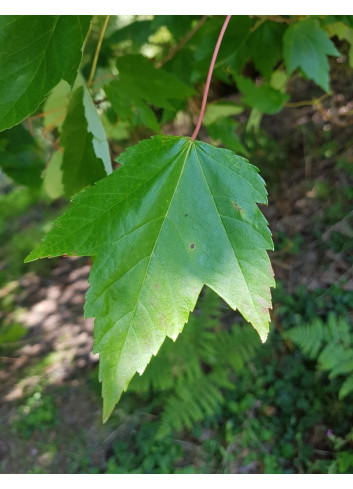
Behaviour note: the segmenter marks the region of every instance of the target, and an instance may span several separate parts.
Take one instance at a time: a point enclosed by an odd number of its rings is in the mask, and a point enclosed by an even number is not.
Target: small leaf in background
[[[238,115],[244,111],[244,107],[234,103],[228,102],[219,102],[217,103],[211,103],[207,105],[203,121],[203,124],[207,126],[215,122],[217,119],[224,118],[234,115]]]
[[[130,121],[133,125],[140,126],[144,126],[149,128],[156,132],[160,132],[160,127],[156,116],[152,109],[143,101],[139,92],[132,84],[120,80],[116,81],[113,81],[104,87],[105,93],[120,121]]]
[[[87,89],[82,86],[73,92],[68,109],[67,115],[62,127],[62,131],[60,140],[60,144],[64,149],[64,153],[62,165],[64,191],[67,196],[72,196],[83,188],[92,184],[112,172],[112,168],[109,149],[104,129]]]
[[[269,21],[265,21],[257,28],[252,32],[247,44],[248,52],[250,57],[254,62],[255,67],[264,77],[269,78],[273,70],[281,57],[281,50],[283,33],[287,27],[283,24]]]
[[[131,125],[127,121],[123,121],[117,118],[116,114],[112,108],[109,108],[102,114],[101,119],[102,123],[108,139],[113,141],[117,141],[128,140],[130,135]]]
[[[103,41],[103,46],[106,47],[123,42],[129,41],[131,44],[131,51],[139,51],[144,44],[148,42],[148,38],[151,33],[151,20],[137,20],[122,27],[111,34],[108,38]]]
[[[57,149],[52,156],[44,173],[43,180],[43,186],[45,191],[50,198],[56,199],[64,195],[64,187],[62,181],[63,174],[62,173],[62,167],[63,153]]]
[[[60,130],[65,119],[70,98],[71,88],[69,84],[63,80],[51,91],[51,92],[46,100],[43,110],[44,114],[43,120],[45,129],[49,131],[56,127]]]
[[[147,60],[140,55],[129,55],[119,58],[117,63],[119,71],[119,80],[111,82],[104,87],[107,96],[111,104],[119,119],[125,121],[129,121],[134,125],[138,126],[143,125],[151,129],[156,132],[160,132],[160,125],[154,112],[148,104],[174,112],[180,107],[180,102],[194,93],[185,83],[181,81],[174,75],[167,72],[162,69],[157,69]]]
[[[278,70],[273,71],[270,78],[270,83],[269,81],[270,86],[281,92],[285,92],[286,89],[286,85],[288,81],[288,76],[286,72],[280,69],[276,69]]]
[[[73,255],[96,255],[89,280],[91,285],[86,297],[85,312],[86,317],[96,317],[94,351],[100,354],[100,379],[103,383],[103,417],[106,421],[136,371],[142,374],[152,356],[156,354],[167,336],[175,340],[188,318],[204,285],[212,289],[251,323],[264,341],[267,337],[271,300],[270,287],[274,285],[273,274],[266,250],[274,248],[266,220],[255,203],[267,203],[267,195],[263,181],[256,168],[232,152],[187,138],[156,136],[130,148],[119,157],[120,168],[91,188],[77,195],[71,208],[59,218],[38,247],[25,260],[30,261],[44,256]]]
[[[51,91],[44,104],[43,111],[43,123],[44,127],[42,131],[42,135],[53,132],[56,128],[60,134],[63,123],[66,117],[71,95],[78,87],[85,85],[85,80],[80,72],[79,72],[72,88],[70,86],[67,82],[63,80]]]
[[[332,37],[337,36],[339,40],[344,40],[348,42],[350,46],[349,51],[349,64],[353,69],[353,28],[350,26],[342,22],[338,22],[326,25],[325,28],[329,36]]]
[[[172,110],[174,107],[173,100],[183,100],[195,93],[193,89],[180,80],[174,75],[165,71],[161,68],[157,69],[153,66],[152,62],[140,55],[128,55],[118,58],[117,65],[119,72],[119,79],[127,84],[132,85],[142,100],[158,107]]]
[[[0,44],[2,48],[0,52],[0,64],[1,68],[0,83],[0,131],[14,126],[33,113],[43,101],[50,91],[63,79],[72,85],[75,80],[82,56],[82,49],[91,21],[91,16],[44,16],[15,16],[1,16],[0,21]],[[66,42],[69,37],[70,42]]]
[[[11,178],[18,183],[32,187],[39,187],[41,184],[41,174],[44,168],[44,153],[30,133],[23,125],[19,125],[0,134],[0,168]]]
[[[268,114],[273,114],[281,110],[284,104],[289,98],[288,94],[283,93],[280,91],[267,84],[263,84],[258,86],[253,82],[251,80],[240,75],[233,75],[234,79],[238,88],[243,95],[243,100],[246,104],[263,113]]]
[[[235,153],[245,155],[245,157],[248,153],[246,149],[242,143],[236,131],[238,124],[237,122],[229,118],[220,118],[216,120],[216,121],[209,125],[207,127],[208,132],[214,143],[221,141],[222,145],[234,151]]]
[[[297,23],[293,23],[286,31],[283,38],[283,56],[289,75],[291,75],[295,69],[300,68],[308,78],[314,80],[321,88],[327,92],[329,91],[329,65],[327,56],[340,56],[339,52],[324,30],[322,30],[318,20],[314,19],[306,19]]]

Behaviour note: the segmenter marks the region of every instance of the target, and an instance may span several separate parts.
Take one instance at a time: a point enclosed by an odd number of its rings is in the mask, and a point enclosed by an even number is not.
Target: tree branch
[[[203,24],[207,18],[207,16],[203,16],[195,26],[186,35],[168,54],[165,58],[156,64],[156,68],[160,68],[167,62],[174,57],[177,52],[183,48],[185,44],[186,44]]]

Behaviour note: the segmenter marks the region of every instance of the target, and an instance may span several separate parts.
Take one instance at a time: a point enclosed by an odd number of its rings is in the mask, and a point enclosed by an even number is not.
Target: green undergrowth
[[[38,388],[30,395],[25,398],[17,408],[12,424],[12,431],[23,440],[29,440],[37,431],[43,434],[48,430],[58,425],[57,411],[54,398],[49,394],[42,392],[42,389]]]
[[[125,473],[234,473],[351,473],[353,469],[352,423],[353,419],[353,394],[349,393],[343,400],[339,395],[343,378],[332,378],[315,359],[311,358],[290,340],[288,332],[301,325],[309,325],[318,317],[324,326],[332,317],[344,319],[351,334],[353,330],[350,315],[353,293],[334,286],[309,293],[302,288],[289,296],[280,283],[274,294],[275,303],[279,304],[268,341],[262,346],[252,349],[246,346],[246,358],[239,356],[235,349],[233,362],[239,361],[238,367],[231,366],[219,352],[213,347],[213,364],[208,364],[195,351],[192,357],[185,347],[190,341],[193,327],[197,327],[201,344],[210,324],[220,332],[243,327],[229,310],[225,310],[221,301],[209,297],[205,314],[202,298],[199,302],[194,324],[189,324],[174,346],[174,365],[168,364],[168,344],[164,345],[161,354],[142,376],[134,379],[132,387],[123,397],[121,405],[111,423],[121,431],[109,451],[106,467],[93,467],[89,462],[79,470],[86,472]],[[201,387],[216,371],[218,362],[223,362],[222,370],[228,373],[228,383],[216,383],[219,395],[212,394],[214,401],[210,402]],[[188,381],[184,375],[190,369],[199,369],[197,389],[192,383],[192,372]],[[183,397],[177,402],[179,383],[184,386]],[[159,380],[153,384],[151,375],[159,369]],[[188,416],[192,416],[192,408],[195,412],[193,421],[188,423]],[[187,398],[188,385],[195,388]],[[208,409],[202,410],[202,405],[207,405]],[[188,403],[188,410],[182,403]]]
[[[51,205],[48,199],[43,192],[28,187],[16,186],[9,184],[9,188],[0,189],[0,257],[6,257],[6,260],[0,259],[0,287],[13,280],[19,279],[24,273],[33,272],[39,274],[43,274],[51,269],[55,265],[47,261],[42,260],[35,264],[29,266],[24,264],[24,259],[29,250],[37,243],[43,233],[50,229],[51,223],[63,207],[63,203],[59,201]]]
[[[67,471],[76,473],[351,473],[353,469],[353,392],[348,392],[343,398],[340,392],[350,371],[341,371],[335,376],[319,357],[325,347],[324,341],[315,356],[310,356],[290,334],[297,328],[311,329],[317,322],[324,331],[330,321],[338,324],[343,321],[346,337],[352,337],[352,315],[353,292],[346,287],[344,279],[336,284],[308,291],[304,285],[289,295],[285,283],[278,281],[273,294],[274,311],[268,341],[262,346],[254,330],[209,290],[204,288],[194,313],[175,343],[167,339],[142,376],[136,374],[121,402],[106,426],[110,433],[103,462],[97,463],[90,448],[83,445],[77,458],[73,455]],[[10,257],[3,272],[5,285],[14,284],[1,299],[2,310],[11,312],[16,308],[17,280],[22,272],[20,259],[15,260],[33,245],[28,243],[43,231],[57,211],[54,205],[48,212],[41,207],[41,197],[20,187],[1,197],[6,204],[6,213],[1,214],[0,245],[9,257],[13,251],[13,267]],[[308,188],[314,188],[314,199],[325,204],[323,216],[312,227],[320,254],[329,249],[350,264],[351,241],[346,234],[352,225],[349,215],[351,208],[348,185],[341,193],[328,177],[320,183],[308,181]],[[56,401],[43,383],[39,390],[34,389],[18,402],[10,430],[21,440],[33,440],[44,435],[47,429],[56,433],[62,421],[56,407]],[[276,251],[284,250],[288,258],[300,256],[306,245],[306,238],[299,234],[289,235],[284,232],[276,232]],[[99,398],[101,388],[95,368],[78,381],[89,385],[91,393]],[[7,324],[0,339],[12,334],[15,342],[26,332],[15,326],[12,332]],[[27,374],[41,376],[46,366],[46,359],[33,366]],[[25,267],[44,266],[34,272],[42,274],[54,262],[41,260]],[[342,172],[346,181],[350,182],[349,164],[342,162],[333,171]],[[264,137],[259,143],[257,164],[262,165],[261,145],[275,145],[270,138]],[[331,230],[327,238],[323,239],[323,230],[343,220],[348,225]],[[16,241],[16,233],[21,226],[28,230],[27,238]],[[338,342],[348,356],[353,349],[338,338]],[[273,173],[280,172],[284,164],[280,155]],[[48,469],[35,465],[32,471],[45,473]],[[63,397],[70,387],[63,385]],[[56,454],[59,449],[53,442],[52,447]]]

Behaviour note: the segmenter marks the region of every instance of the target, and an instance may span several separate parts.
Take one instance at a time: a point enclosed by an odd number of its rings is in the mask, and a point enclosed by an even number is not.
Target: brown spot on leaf
[[[194,249],[195,248],[195,244],[193,243],[190,244],[190,249]]]
[[[239,212],[244,213],[246,212],[237,204],[233,201],[232,203],[233,205]]]

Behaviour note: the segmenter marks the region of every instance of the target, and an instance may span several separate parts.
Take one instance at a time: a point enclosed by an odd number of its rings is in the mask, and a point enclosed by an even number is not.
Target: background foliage
[[[43,57],[40,74],[26,87],[29,101],[26,113],[17,110],[16,97],[23,88],[17,86],[15,71],[6,70],[7,79],[0,80],[0,91],[11,84],[14,88],[1,98],[0,173],[0,300],[1,393],[0,466],[2,472],[178,472],[325,472],[351,473],[353,468],[352,401],[352,174],[352,109],[353,22],[351,16],[233,16],[221,47],[200,139],[235,151],[259,167],[267,182],[271,206],[265,212],[274,236],[276,250],[271,259],[278,278],[269,341],[262,347],[255,333],[214,294],[205,290],[194,314],[176,344],[167,340],[142,377],[136,376],[111,421],[104,428],[100,426],[96,359],[89,355],[91,332],[81,322],[84,287],[77,277],[88,262],[64,259],[23,264],[23,260],[67,205],[66,199],[112,171],[111,163],[127,146],[156,133],[190,136],[199,111],[202,90],[216,39],[224,19],[217,16],[112,16],[109,20],[98,59],[97,69],[88,87],[96,47],[106,18],[58,18],[45,50],[38,50],[38,43],[19,40],[17,49],[26,57],[30,50]],[[77,41],[76,50],[53,53],[69,30]],[[18,29],[17,21],[6,30],[7,21],[2,19],[0,45]],[[51,62],[65,58],[68,67],[60,71]],[[77,54],[88,31],[81,62]],[[67,325],[66,333],[55,337],[59,325]],[[32,80],[33,70],[29,65],[25,80]],[[79,68],[77,79],[71,68]],[[18,468],[19,453],[24,455]],[[10,61],[0,58],[2,66]]]

